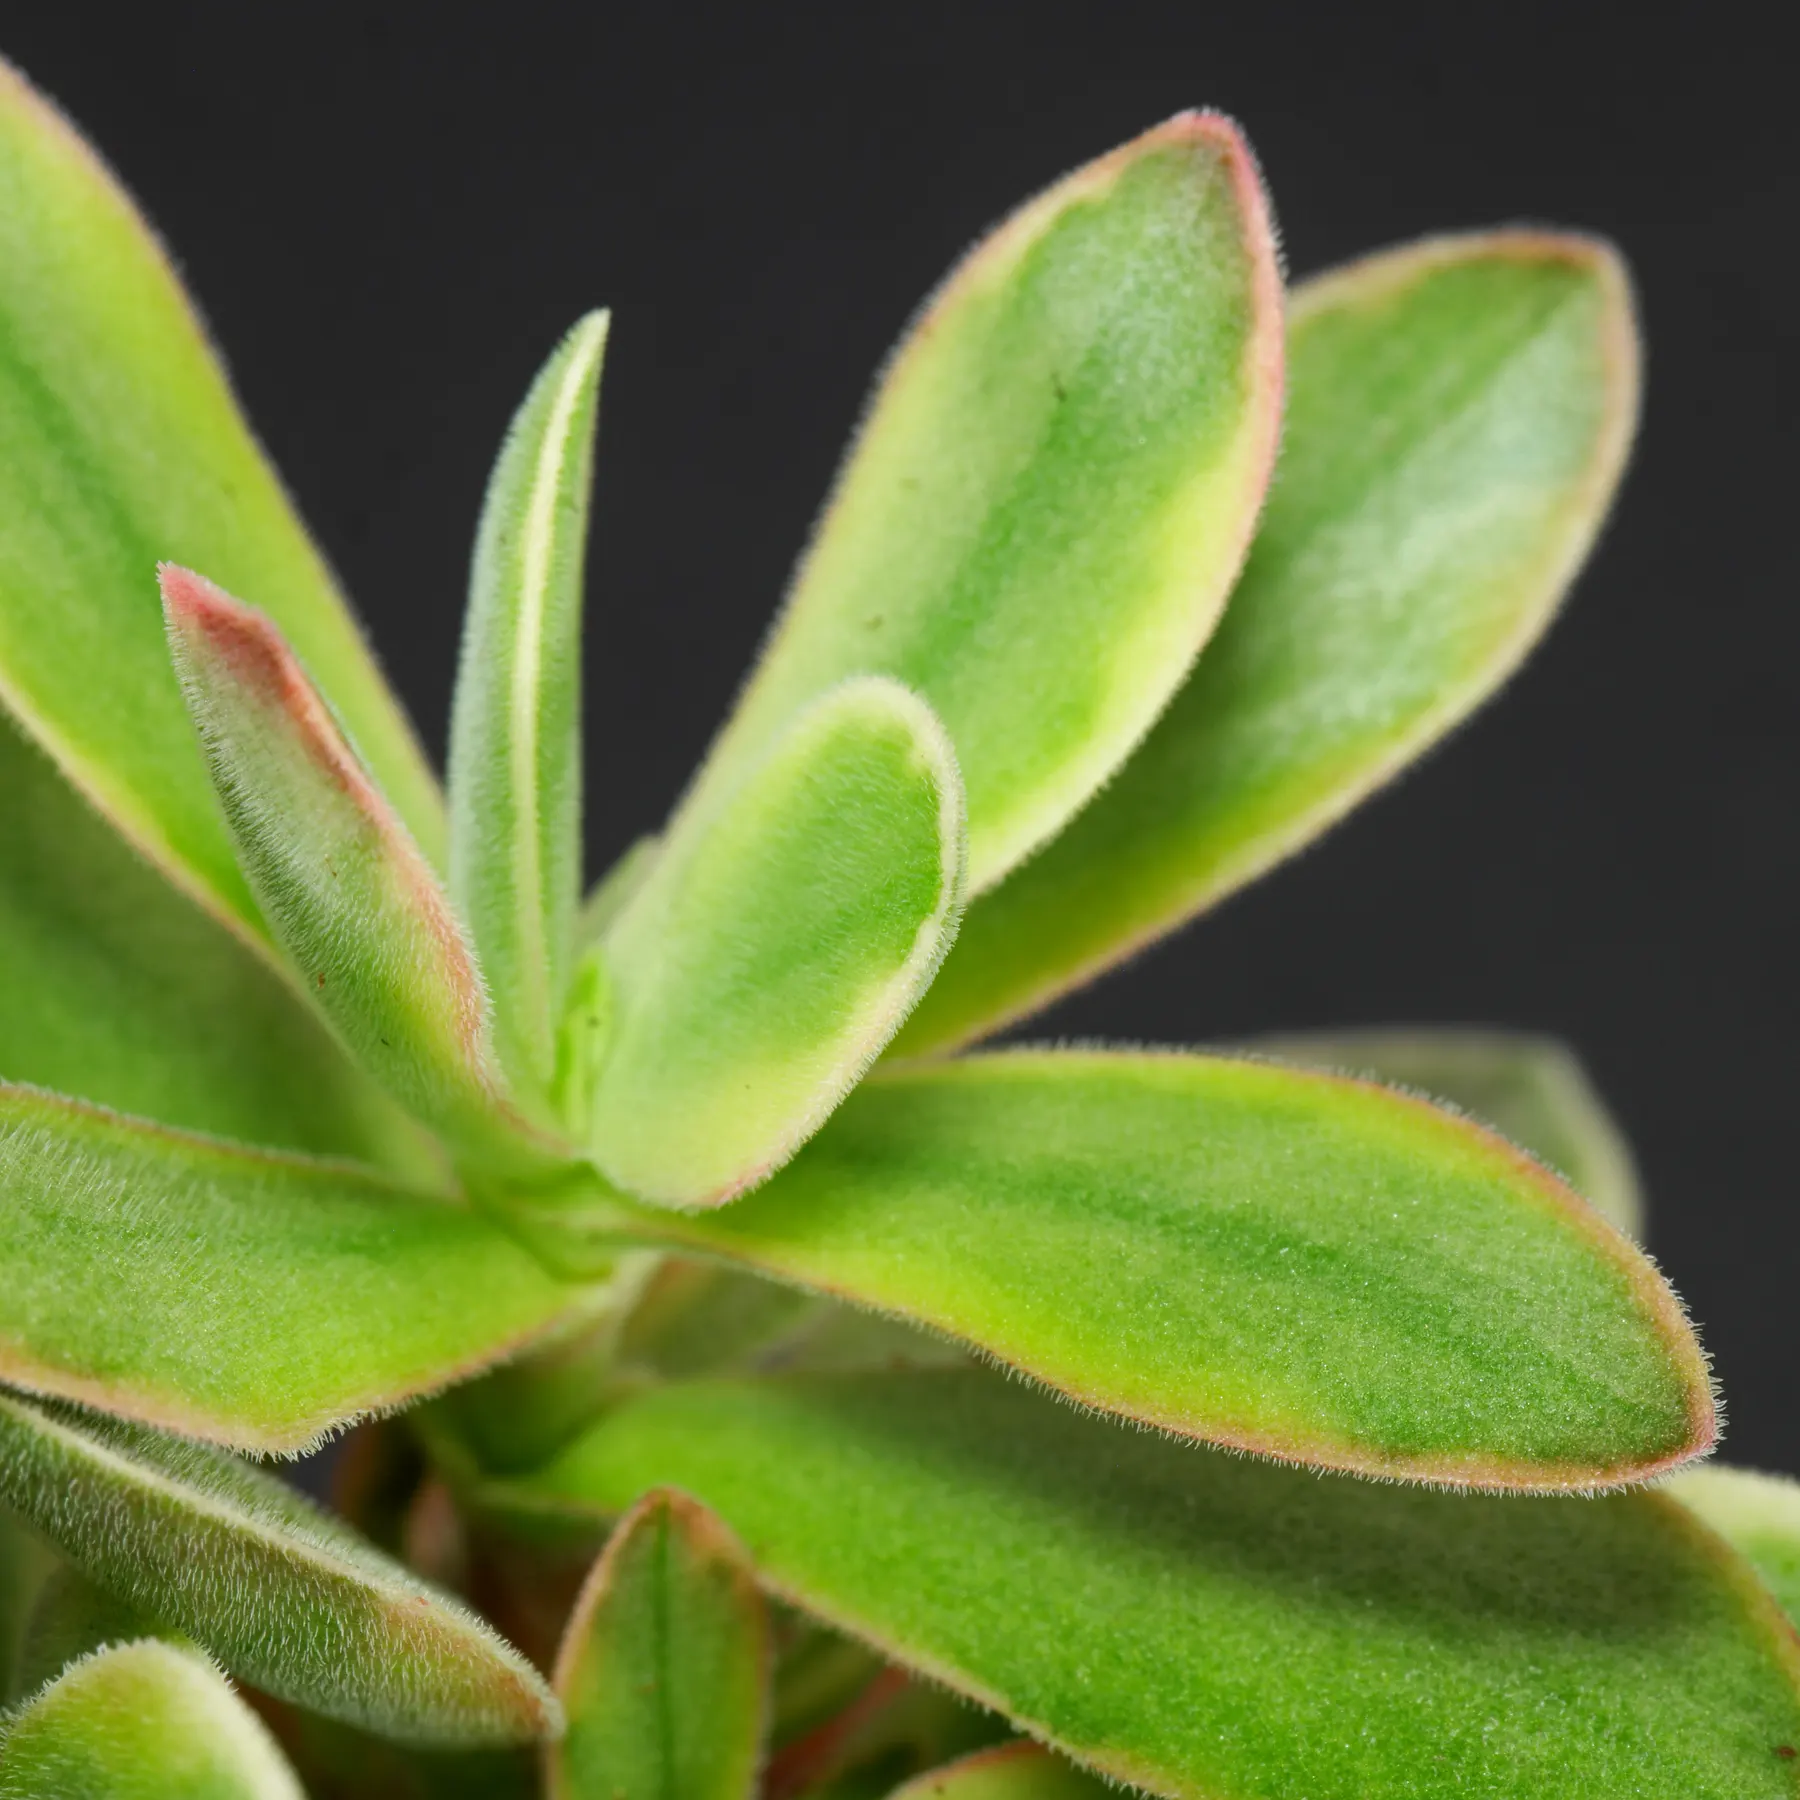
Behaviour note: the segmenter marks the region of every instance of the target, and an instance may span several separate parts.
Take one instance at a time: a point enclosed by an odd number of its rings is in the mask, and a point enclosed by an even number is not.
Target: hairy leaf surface
[[[1302,286],[1294,297],[1288,352],[1291,390],[1280,468],[1252,554],[1219,630],[1171,707],[1117,778],[1046,851],[971,908],[957,949],[897,1048],[913,1054],[967,1040],[1034,1009],[1178,925],[1313,839],[1489,697],[1535,643],[1594,539],[1620,475],[1636,412],[1637,347],[1625,277],[1610,250],[1586,240],[1532,232],[1430,241],[1366,260]]]
[[[1105,1783],[1039,1745],[1027,1742],[1015,1742],[980,1752],[915,1777],[894,1792],[890,1800],[1106,1800],[1115,1791]]]
[[[567,1718],[566,1736],[545,1750],[546,1780],[553,1800],[750,1800],[756,1789],[768,1723],[771,1648],[765,1607],[740,1550],[716,1520],[682,1494],[649,1494],[622,1521],[583,1589],[565,1635],[554,1678]]]
[[[121,188],[71,127],[9,67],[0,66],[0,699],[140,849],[244,932],[257,931],[257,910],[239,872],[169,667],[153,583],[159,559],[199,565],[267,611],[294,644],[402,815],[433,857],[443,850],[442,803],[429,770],[331,578],[243,421],[197,317],[161,248]]]
[[[1666,1491],[1678,1498],[1749,1560],[1800,1632],[1800,1486],[1792,1478],[1714,1464],[1683,1472],[1669,1482]]]
[[[148,1616],[195,1639],[235,1674],[282,1698],[401,1738],[472,1744],[526,1741],[554,1732],[561,1720],[556,1701],[530,1666],[473,1614],[416,1578],[282,1483],[220,1452],[57,1402],[38,1403],[0,1392],[0,1499],[31,1521],[70,1561]]]
[[[1067,1753],[1117,1778],[1186,1800],[1450,1800],[1476,1793],[1553,1800],[1790,1800],[1794,1773],[1781,1748],[1800,1744],[1800,1647],[1744,1562],[1663,1495],[1636,1492],[1596,1499],[1456,1495],[1314,1474],[1173,1442],[1078,1413],[988,1371],[702,1382],[654,1391],[625,1405],[514,1494],[522,1505],[611,1514],[653,1485],[676,1484],[719,1513],[743,1539],[766,1585],[1007,1714]]]
[[[1647,1261],[1546,1170],[1489,1133],[1417,1100],[1366,1084],[1254,1063],[1185,1054],[1023,1051],[884,1073],[866,1082],[792,1165],[759,1192],[713,1214],[649,1219],[644,1234],[742,1261],[768,1273],[948,1331],[1078,1400],[1177,1432],[1294,1460],[1373,1474],[1493,1487],[1579,1488],[1641,1478],[1710,1446],[1716,1427],[1704,1362],[1674,1298]]]
[[[763,1178],[813,1132],[887,1042],[936,969],[956,929],[963,864],[962,792],[953,751],[928,706],[890,680],[867,678],[847,683],[815,704],[729,801],[706,818],[693,817],[667,842],[604,942],[613,991],[590,1139],[597,1164],[620,1187],[660,1203],[715,1204]]]
[[[584,562],[598,388],[608,315],[585,317],[552,355],[514,419],[489,484],[477,539],[453,712],[450,743],[451,893],[471,933],[492,993],[499,1053],[515,1080],[528,1090],[547,1091],[553,1078],[558,1011],[569,973],[581,876],[580,649]]]
[[[59,1559],[52,1564],[34,1600],[21,1642],[10,1697],[24,1700],[56,1679],[68,1665],[107,1646],[170,1633],[160,1629],[132,1606],[90,1580],[82,1571]],[[0,1690],[0,1702],[8,1697]]]
[[[1281,403],[1281,290],[1267,207],[1247,145],[1225,119],[1185,114],[1071,175],[1016,213],[968,256],[929,303],[890,362],[769,648],[687,804],[704,810],[763,756],[808,700],[852,674],[887,673],[921,692],[945,721],[969,787],[971,891],[986,887],[1061,826],[1123,759],[1167,701],[1214,623],[1250,538],[1274,454]]]
[[[172,1644],[148,1640],[114,1646],[73,1666],[35,1699],[11,1725],[0,1725],[0,1800],[304,1800],[301,1786],[264,1725],[203,1656]]]
[[[494,1361],[586,1302],[586,1292],[553,1279],[505,1233],[465,1208],[349,1167],[229,1146],[131,1121],[37,1091],[0,1086],[0,1378],[248,1449],[303,1449],[333,1426],[434,1389]]]

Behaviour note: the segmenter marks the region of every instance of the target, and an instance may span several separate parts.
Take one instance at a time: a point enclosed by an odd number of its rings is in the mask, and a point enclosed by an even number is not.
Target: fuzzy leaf
[[[1423,1092],[1463,1110],[1497,1130],[1560,1173],[1621,1232],[1641,1238],[1644,1206],[1631,1149],[1576,1055],[1555,1039],[1504,1031],[1406,1027],[1269,1036],[1248,1047],[1294,1065],[1345,1072]]]
[[[1228,120],[1188,113],[1077,171],[1014,214],[969,255],[932,299],[890,362],[765,656],[701,776],[688,808],[705,810],[761,758],[807,702],[849,675],[883,672],[918,690],[940,714],[960,757],[969,796],[971,892],[985,888],[1050,835],[1106,780],[1166,703],[1213,626],[1249,541],[1276,447],[1281,400],[1281,287],[1266,204],[1248,147]]]
[[[478,966],[428,864],[359,761],[272,621],[184,569],[161,570],[171,651],[241,862],[271,928],[299,978],[368,1072],[404,1106],[480,1163],[504,1167],[527,1160],[527,1122],[505,1099],[491,1058],[488,1001]]]
[[[988,1371],[702,1382],[653,1391],[628,1402],[511,1495],[517,1504],[574,1515],[616,1512],[652,1485],[675,1484],[719,1513],[744,1541],[765,1586],[986,1703],[1087,1765],[1181,1800],[1457,1800],[1475,1793],[1549,1800],[1791,1800],[1794,1775],[1781,1747],[1800,1744],[1800,1647],[1743,1562],[1664,1496],[1639,1491],[1597,1499],[1454,1495],[1314,1474],[1189,1446],[1083,1415]]]
[[[970,910],[956,951],[896,1049],[915,1054],[965,1041],[1031,1011],[1159,937],[1312,840],[1487,699],[1536,642],[1594,539],[1618,480],[1636,416],[1637,344],[1625,277],[1611,250],[1584,239],[1521,232],[1428,242],[1372,258],[1305,285],[1295,293],[1288,353],[1291,390],[1280,468],[1252,554],[1219,631],[1167,713],[1115,780],[1051,847]]]
[[[9,1726],[0,1726],[0,1800],[305,1800],[300,1784],[263,1724],[204,1657],[184,1647],[148,1640],[114,1646],[71,1667]]]
[[[1709,1448],[1717,1429],[1704,1361],[1674,1297],[1645,1258],[1542,1167],[1469,1122],[1376,1086],[1258,1064],[1187,1054],[1021,1051],[884,1073],[866,1082],[792,1165],[762,1190],[715,1214],[621,1218],[618,1229],[710,1254],[952,1334],[1079,1401],[1187,1435],[1313,1465],[1477,1487],[1579,1489],[1642,1478]]]
[[[618,1186],[660,1203],[715,1204],[762,1179],[810,1136],[889,1039],[939,964],[955,929],[961,895],[963,836],[962,793],[953,751],[928,706],[891,681],[867,678],[845,684],[815,704],[727,804],[671,837],[604,942],[613,985],[605,1060],[593,1106],[590,1141],[598,1166]]]
[[[429,855],[443,849],[442,803],[427,765],[334,583],[245,425],[198,319],[158,243],[110,174],[66,122],[10,68],[0,64],[0,697],[81,789],[180,884],[253,936],[260,928],[170,672],[151,580],[159,558],[199,565],[260,604],[291,640]]]
[[[68,1665],[111,1644],[164,1635],[151,1620],[65,1562],[54,1562],[36,1594],[20,1645],[17,1670],[11,1689],[12,1698],[25,1699],[56,1679]]]
[[[418,1580],[282,1483],[217,1451],[98,1414],[0,1392],[0,1499],[30,1521],[69,1560],[133,1607],[199,1642],[234,1674],[283,1699],[404,1739],[469,1744],[523,1742],[554,1733],[561,1721],[557,1702],[530,1666],[473,1614]]]
[[[4,716],[0,716],[0,1029],[0,1079],[33,1084],[169,1124],[280,1148],[347,1156],[421,1175],[430,1169],[424,1135],[365,1080],[317,1018],[267,964],[139,859]]]
[[[918,1776],[894,1791],[891,1800],[1109,1800],[1115,1790],[1092,1775],[1034,1743],[1020,1741],[988,1749]]]
[[[248,1449],[304,1449],[331,1427],[433,1390],[492,1362],[590,1302],[588,1291],[555,1281],[503,1232],[466,1208],[346,1166],[237,1148],[123,1119],[38,1091],[0,1087],[0,1378]]]
[[[1734,1546],[1750,1562],[1800,1632],[1800,1485],[1791,1478],[1714,1464],[1680,1473],[1665,1488]]]
[[[493,995],[498,1052],[516,1082],[528,1090],[547,1091],[553,1078],[558,1011],[569,973],[581,874],[580,646],[584,561],[598,387],[608,319],[596,312],[573,329],[543,369],[512,424],[488,487],[477,543],[450,731],[451,893],[471,933]]]
[[[750,1800],[756,1790],[768,1721],[771,1647],[765,1608],[739,1549],[717,1522],[682,1494],[651,1493],[622,1521],[581,1592],[559,1653],[555,1681],[567,1718],[566,1736],[545,1750],[547,1785],[553,1800]]]

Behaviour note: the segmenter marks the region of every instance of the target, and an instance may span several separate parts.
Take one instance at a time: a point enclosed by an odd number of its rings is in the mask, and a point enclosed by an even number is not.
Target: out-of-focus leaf
[[[644,835],[633,841],[584,899],[578,923],[577,937],[583,945],[599,941],[634,895],[654,865],[662,841],[656,835]]]
[[[504,1095],[491,1057],[489,1003],[478,966],[428,864],[342,734],[325,703],[270,620],[184,569],[161,571],[171,651],[240,860],[269,925],[303,984],[371,1075],[419,1118],[478,1160],[503,1166],[527,1154],[521,1140],[529,1128]]]
[[[26,1517],[69,1560],[133,1607],[198,1641],[233,1673],[280,1697],[403,1739],[472,1744],[528,1741],[554,1733],[561,1719],[556,1701],[525,1660],[458,1603],[428,1587],[283,1484],[215,1450],[61,1404],[0,1393],[0,1499]]]
[[[963,852],[962,794],[953,750],[928,706],[890,680],[867,678],[846,683],[815,704],[726,804],[676,830],[604,942],[612,994],[605,1058],[593,1104],[590,1141],[598,1167],[622,1189],[668,1205],[716,1204],[764,1178],[810,1136],[889,1039],[936,969],[954,933],[961,895]]]
[[[1515,232],[1426,242],[1355,264],[1302,287],[1294,297],[1289,347],[1291,392],[1279,473],[1250,559],[1220,627],[1181,693],[1127,765],[1059,840],[970,910],[958,947],[896,1049],[914,1054],[967,1040],[1038,1007],[1165,933],[1313,839],[1489,697],[1535,643],[1592,543],[1617,483],[1636,416],[1637,346],[1625,276],[1611,250],[1582,238]]]
[[[57,1566],[56,1558],[40,1538],[4,1508],[0,1506],[0,1710],[18,1695],[18,1668],[36,1600]]]
[[[1082,1414],[988,1371],[694,1382],[646,1393],[607,1417],[553,1464],[510,1490],[518,1506],[609,1515],[655,1484],[677,1485],[720,1514],[745,1542],[763,1583],[915,1668],[995,1707],[1086,1765],[1181,1800],[1450,1800],[1475,1793],[1574,1800],[1792,1800],[1794,1773],[1781,1748],[1800,1743],[1800,1647],[1745,1563],[1664,1495],[1638,1492],[1595,1498],[1471,1496],[1330,1477],[1189,1446]]]
[[[451,893],[469,927],[493,996],[497,1045],[504,1066],[526,1090],[547,1091],[553,1077],[558,1010],[568,977],[580,883],[580,644],[585,546],[598,387],[608,316],[596,312],[577,325],[546,364],[512,423],[489,485],[476,544],[450,739]]]
[[[1269,1036],[1248,1047],[1297,1065],[1346,1072],[1420,1091],[1463,1110],[1496,1129],[1559,1172],[1619,1230],[1636,1238],[1643,1234],[1642,1194],[1630,1148],[1581,1063],[1569,1048],[1552,1038],[1504,1031],[1407,1027]]]
[[[1172,1053],[1023,1051],[888,1071],[866,1082],[791,1166],[758,1192],[714,1213],[671,1215],[617,1208],[614,1229],[717,1256],[953,1334],[1077,1400],[1176,1432],[1309,1464],[1476,1487],[1578,1489],[1644,1478],[1710,1447],[1717,1428],[1704,1359],[1673,1295],[1648,1261],[1542,1166],[1464,1119],[1370,1084],[1224,1058]]]
[[[50,1089],[165,1123],[280,1148],[343,1155],[416,1173],[429,1171],[424,1135],[363,1077],[320,1023],[263,960],[143,863],[58,775],[47,760],[0,715],[0,1022],[0,1078]]]
[[[446,1385],[527,1343],[587,1302],[586,1291],[557,1281],[502,1231],[470,1210],[349,1167],[236,1148],[119,1118],[57,1097],[0,1084],[0,1378],[241,1447],[277,1451],[304,1448],[334,1426]]]
[[[1014,214],[968,256],[929,303],[890,362],[775,635],[688,804],[704,811],[764,755],[806,703],[846,676],[888,674],[921,692],[943,719],[962,763],[969,798],[971,891],[982,890],[1057,830],[1123,760],[1170,697],[1215,622],[1253,531],[1278,437],[1282,381],[1282,295],[1267,207],[1248,147],[1228,120],[1187,113],[1077,171]]]
[[[0,1725],[0,1800],[305,1800],[300,1785],[265,1727],[203,1655],[150,1639],[109,1648],[77,1664],[41,1694],[10,1724]]]
[[[922,1774],[895,1791],[892,1800],[1109,1800],[1115,1788],[1040,1746],[1029,1742],[1017,1742],[990,1749]]]
[[[35,1597],[20,1645],[18,1665],[10,1693],[24,1699],[57,1678],[68,1665],[107,1646],[159,1635],[154,1622],[67,1563],[56,1563],[51,1569]]]
[[[258,924],[170,671],[152,582],[159,558],[203,567],[266,610],[295,646],[409,826],[434,858],[443,850],[443,806],[428,767],[327,571],[243,421],[199,321],[160,247],[120,187],[74,130],[9,67],[0,66],[0,697],[81,789],[178,882],[253,935]]]
[[[1667,1490],[1733,1545],[1753,1565],[1795,1626],[1800,1632],[1800,1484],[1788,1477],[1716,1465],[1681,1472],[1667,1484]]]
[[[547,1783],[554,1800],[751,1800],[761,1763],[769,1711],[770,1644],[766,1611],[739,1549],[715,1520],[682,1494],[650,1494],[623,1519],[584,1588],[569,1625],[556,1668],[556,1688],[567,1714],[567,1735],[545,1751]]]

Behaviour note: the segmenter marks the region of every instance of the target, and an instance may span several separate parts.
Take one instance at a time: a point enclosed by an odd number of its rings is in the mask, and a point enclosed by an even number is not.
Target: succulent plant
[[[1496,1033],[1389,1032],[1189,1049],[970,1047],[1184,922],[1316,837],[1488,697],[1539,638],[1602,523],[1634,424],[1638,351],[1626,276],[1607,246],[1547,231],[1447,237],[1379,254],[1286,292],[1259,173],[1234,125],[1181,116],[1056,183],[990,234],[931,297],[890,362],[756,671],[666,827],[581,895],[579,634],[605,314],[584,318],[550,356],[501,448],[476,538],[445,792],[248,429],[188,300],[133,204],[67,122],[9,70],[0,89],[0,1694],[0,1796],[555,1795],[570,1800],[1090,1800],[1107,1780],[1192,1800],[1794,1795],[1800,1766],[1800,1488],[1721,1467],[1680,1473],[1718,1433],[1708,1367],[1677,1299],[1641,1250],[1631,1159],[1576,1063],[1554,1043]],[[346,1432],[328,1508],[256,1465]]]

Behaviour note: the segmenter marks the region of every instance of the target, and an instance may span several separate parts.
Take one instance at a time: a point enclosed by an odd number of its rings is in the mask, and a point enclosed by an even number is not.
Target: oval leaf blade
[[[768,1274],[948,1331],[1078,1400],[1180,1433],[1316,1466],[1478,1487],[1579,1490],[1642,1478],[1708,1449],[1717,1429],[1705,1362],[1674,1297],[1644,1257],[1544,1168],[1469,1122],[1380,1087],[1248,1062],[1176,1053],[1018,1051],[882,1074],[866,1082],[791,1166],[759,1192],[715,1213],[648,1221],[662,1241],[740,1260]]]
[[[1034,1742],[1014,1742],[979,1752],[922,1774],[895,1789],[889,1800],[1107,1800],[1115,1789]]]
[[[512,423],[488,488],[476,544],[450,737],[451,895],[468,926],[493,994],[498,1053],[514,1079],[528,1090],[547,1091],[553,1078],[558,1007],[568,979],[580,885],[580,644],[585,550],[598,386],[609,319],[595,312],[575,327],[542,370]]]
[[[1750,1562],[1800,1632],[1800,1484],[1789,1477],[1714,1464],[1681,1472],[1670,1480],[1666,1489],[1735,1547]]]
[[[0,1496],[90,1577],[148,1616],[195,1639],[238,1676],[284,1699],[396,1737],[428,1742],[478,1744],[524,1742],[553,1734],[561,1722],[557,1702],[529,1664],[471,1612],[423,1583],[285,1485],[221,1452],[68,1406],[0,1392]]]
[[[916,1054],[968,1040],[1035,1009],[1162,935],[1308,843],[1465,717],[1504,681],[1540,636],[1596,535],[1620,476],[1636,416],[1638,349],[1626,277],[1611,250],[1587,240],[1528,232],[1430,241],[1371,258],[1296,291],[1289,344],[1290,399],[1280,468],[1252,553],[1220,627],[1178,697],[1118,776],[1047,850],[971,908],[956,951],[896,1049]]]
[[[305,659],[411,829],[433,857],[443,851],[443,807],[432,774],[333,581],[244,422],[202,328],[163,251],[122,189],[71,126],[10,67],[0,63],[0,696],[73,781],[173,878],[252,936],[261,930],[188,727],[148,583],[159,558],[207,567],[234,590],[256,595]]]
[[[554,1800],[750,1800],[756,1789],[768,1725],[771,1648],[766,1610],[738,1547],[717,1520],[681,1493],[658,1492],[640,1501],[620,1524],[577,1600],[557,1662],[555,1685],[567,1719],[566,1735],[544,1752],[548,1790]]]
[[[1267,207],[1248,147],[1228,120],[1185,114],[1069,176],[1001,224],[948,278],[900,346],[882,381],[766,653],[688,802],[702,811],[759,759],[809,700],[853,674],[886,673],[920,692],[941,716],[961,759],[969,796],[971,892],[986,887],[1051,834],[1104,782],[1164,706],[1214,624],[1249,540],[1275,451],[1281,406],[1281,288]]]
[[[765,1584],[911,1666],[998,1709],[1066,1753],[1120,1780],[1185,1800],[1454,1800],[1478,1792],[1573,1800],[1789,1800],[1800,1715],[1800,1648],[1745,1564],[1664,1496],[1640,1492],[1589,1499],[1457,1495],[1330,1477],[1196,1448],[1080,1414],[987,1370],[710,1383],[667,1388],[631,1401],[513,1493],[520,1504],[574,1513],[619,1511],[649,1486],[676,1484],[722,1515],[746,1545]]]
[[[0,1379],[252,1450],[306,1449],[332,1427],[443,1386],[500,1358],[590,1302],[592,1291],[557,1282],[506,1234],[470,1210],[351,1167],[238,1148],[132,1121],[37,1091],[0,1086]]]
[[[304,1800],[302,1787],[261,1720],[241,1701],[205,1657],[173,1644],[146,1640],[112,1646],[74,1665],[33,1700],[13,1722],[0,1726],[0,1800]]]
[[[844,685],[815,704],[730,800],[706,819],[693,818],[664,846],[604,942],[612,989],[609,1035],[593,1104],[590,1143],[601,1171],[628,1191],[667,1205],[716,1204],[765,1177],[812,1134],[889,1039],[942,960],[960,911],[963,838],[962,792],[953,751],[928,707],[894,682],[867,677]]]

